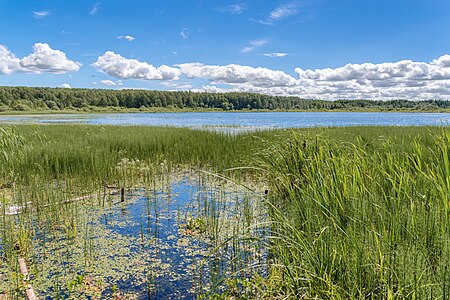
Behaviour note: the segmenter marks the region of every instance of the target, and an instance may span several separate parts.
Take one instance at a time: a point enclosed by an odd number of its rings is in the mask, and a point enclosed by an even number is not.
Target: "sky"
[[[71,1],[55,0],[0,0],[0,86],[37,86],[71,88],[182,90],[217,92],[238,91],[330,100],[341,99],[408,99],[413,100],[436,99],[450,99],[450,0],[310,0],[288,1],[247,0],[237,1],[192,0],[166,1],[136,0]]]

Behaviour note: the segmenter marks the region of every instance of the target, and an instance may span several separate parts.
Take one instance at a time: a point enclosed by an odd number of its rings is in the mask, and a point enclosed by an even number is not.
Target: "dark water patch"
[[[252,192],[238,186],[212,178],[186,175],[128,192],[123,204],[117,197],[106,201],[104,207],[97,200],[75,204],[77,219],[52,229],[40,231],[35,240],[33,282],[37,291],[48,299],[59,297],[75,297],[80,300],[98,297],[107,298],[119,292],[130,299],[195,299],[199,294],[212,291],[220,293],[225,288],[223,278],[247,277],[256,274],[263,276],[267,267],[265,243],[261,242],[266,229],[261,227],[266,217],[261,193]]]

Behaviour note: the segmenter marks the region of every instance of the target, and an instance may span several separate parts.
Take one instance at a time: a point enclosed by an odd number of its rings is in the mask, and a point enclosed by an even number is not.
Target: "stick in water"
[[[24,277],[23,282],[26,287],[26,295],[28,300],[37,300],[37,298],[31,285],[27,283],[28,272],[26,264],[24,259],[23,258],[19,258],[18,260],[20,272]]]

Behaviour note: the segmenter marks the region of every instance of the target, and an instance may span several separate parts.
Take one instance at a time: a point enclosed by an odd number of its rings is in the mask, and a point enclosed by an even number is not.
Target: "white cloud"
[[[244,12],[245,8],[245,5],[243,4],[232,4],[230,5],[221,7],[217,9],[220,12],[230,13],[236,15],[238,15]]]
[[[274,22],[296,14],[298,13],[297,4],[293,3],[288,3],[290,4],[285,4],[278,7],[270,13],[269,20],[270,21]]]
[[[450,55],[446,54],[437,59],[433,60],[432,64],[442,67],[450,67]]]
[[[20,66],[28,72],[36,73],[40,73],[44,72],[60,74],[74,71],[78,71],[81,65],[80,63],[70,60],[66,57],[65,53],[59,50],[55,50],[51,48],[48,44],[44,43],[36,43],[33,47],[33,53],[27,56],[20,60]]]
[[[124,39],[130,42],[136,39],[135,38],[135,37],[128,35],[122,36],[124,35],[119,35],[121,36],[117,36],[117,39]]]
[[[239,51],[242,53],[249,53],[254,51],[255,49],[260,47],[263,46],[268,43],[268,40],[264,39],[257,39],[259,40],[254,40],[249,42],[247,46],[246,46]]]
[[[360,84],[368,84],[378,86],[387,86],[400,84],[406,86],[415,85],[419,82],[426,80],[435,80],[450,79],[450,57],[443,56],[429,63],[421,62],[414,62],[410,60],[404,60],[399,62],[374,64],[370,63],[358,64],[347,64],[346,66],[334,69],[303,70],[297,67],[295,70],[301,80],[314,80],[318,82],[327,82],[354,81]]]
[[[193,92],[199,92],[216,93],[220,93],[233,92],[238,90],[236,89],[228,89],[220,88],[216,86],[212,85],[204,85],[200,88],[195,88],[190,90]]]
[[[266,25],[273,25],[277,22],[294,15],[298,14],[299,11],[298,8],[299,5],[296,3],[287,3],[277,7],[272,11],[270,13],[265,19],[261,19],[259,20],[252,19],[253,21]]]
[[[273,58],[277,58],[284,57],[288,55],[287,53],[282,53],[277,52],[273,53],[266,53],[262,55]]]
[[[154,67],[150,64],[133,59],[128,59],[109,51],[100,56],[93,65],[97,69],[117,78],[127,78],[147,80],[178,80],[182,75],[188,79],[199,78],[211,81],[201,90],[240,91],[279,95],[293,95],[308,98],[325,99],[329,100],[338,99],[355,99],[359,98],[370,99],[450,99],[450,55],[444,55],[429,62],[416,62],[408,60],[375,64],[371,63],[355,64],[348,64],[340,68],[310,69],[305,70],[300,68],[294,69],[299,78],[295,78],[284,72],[261,67],[257,68],[234,64],[220,66],[191,63],[177,65],[173,67],[167,66]],[[0,45],[0,74],[23,73],[49,73],[58,74],[79,70],[81,64],[68,59],[63,51],[53,49],[46,43],[36,43],[31,54],[21,59],[17,57],[6,46]],[[191,89],[191,82],[181,82],[173,85],[164,82],[166,86],[178,89]],[[111,86],[120,86],[122,81],[102,80],[100,84]],[[270,53],[265,55],[272,57],[282,57],[286,53]],[[254,46],[263,45],[263,41],[250,44]]]
[[[81,64],[68,59],[63,51],[51,49],[49,45],[44,43],[36,43],[33,47],[33,52],[27,56],[21,59],[18,58],[4,46],[0,44],[0,74],[10,74],[15,72],[26,73],[49,73],[62,74],[67,72],[78,71],[81,65]]]
[[[189,33],[188,28],[183,28],[180,33],[180,35],[181,39],[185,40],[189,38]]]
[[[161,81],[160,84],[168,88],[170,89],[168,90],[189,90],[193,89],[193,86],[189,83],[183,82],[165,81]]]
[[[65,88],[70,89],[71,87],[71,85],[67,83],[63,83],[65,84],[62,84],[58,87],[61,88]]]
[[[91,7],[88,12],[90,16],[91,15],[93,16],[96,15],[100,8],[101,3],[99,2],[98,2],[91,6]]]
[[[34,11],[33,14],[32,14],[35,19],[42,19],[48,17],[50,15],[50,11]]]
[[[331,100],[342,99],[380,99],[384,100],[397,99],[421,100],[428,99],[445,99],[450,100],[450,55],[444,55],[428,63],[406,60],[397,62],[374,64],[369,63],[361,64],[349,64],[343,67],[332,69],[303,70],[299,67],[295,70],[299,78],[292,83],[289,79],[286,84],[274,84],[271,76],[266,76],[264,81],[253,80],[252,76],[246,76],[247,80],[237,80],[243,78],[244,72],[238,75],[233,72],[224,72],[235,79],[221,78],[217,79],[208,73],[214,73],[218,70],[201,71],[194,69],[197,73],[189,74],[193,77],[207,78],[214,81],[200,89],[193,89],[193,91],[226,92],[249,92],[276,95],[287,95],[298,96],[306,98]],[[219,83],[229,85],[217,87]],[[198,64],[197,68],[203,66]]]
[[[245,66],[233,64],[224,66],[205,65],[197,63],[177,64],[183,75],[189,78],[202,78],[210,80],[215,83],[222,83],[234,85],[249,83],[255,86],[265,87],[276,86],[291,86],[296,84],[296,79],[281,71],[277,71],[264,68],[254,68],[249,66]]]
[[[8,48],[2,45],[0,45],[0,74],[10,74],[20,69],[20,59],[16,57],[13,53],[10,52]]]
[[[123,84],[121,80],[114,81],[110,80],[102,80],[99,82],[101,85],[112,86],[122,86]]]
[[[125,58],[120,55],[110,51],[108,51],[101,55],[92,66],[99,70],[104,72],[109,75],[117,78],[126,79],[131,78],[131,79],[154,80],[178,80],[180,73],[179,69],[163,65],[159,67],[155,67],[145,62],[141,62],[135,59],[129,59]]]
[[[397,62],[374,64],[370,63],[358,64],[349,64],[343,67],[311,70],[295,69],[298,76],[297,84],[293,86],[260,87],[250,84],[240,85],[233,88],[243,91],[280,95],[294,95],[308,98],[332,100],[337,99],[408,99],[413,100],[436,99],[450,99],[450,55],[445,55],[429,63],[406,60]]]
[[[190,84],[183,84],[175,86],[176,90],[189,90],[193,88],[194,87]]]

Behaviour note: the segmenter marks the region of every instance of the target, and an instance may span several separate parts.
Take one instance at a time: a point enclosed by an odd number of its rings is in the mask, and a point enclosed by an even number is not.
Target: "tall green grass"
[[[265,165],[273,190],[270,202],[273,225],[272,249],[274,258],[271,275],[267,282],[267,297],[285,297],[303,299],[446,299],[450,296],[450,214],[450,170],[449,161],[450,131],[446,129],[431,133],[425,130],[418,134],[410,134],[398,141],[399,136],[408,132],[402,129],[392,135],[394,129],[388,129],[376,139],[358,134],[352,142],[327,137],[328,131],[323,134],[305,133],[295,134],[288,140],[265,151],[261,164]]]
[[[254,149],[260,141],[251,135],[235,136],[210,132],[180,128],[148,127],[125,127],[70,125],[49,125],[47,126],[26,126],[4,127],[4,130],[20,138],[22,145],[15,145],[19,142],[8,138],[10,144],[6,150],[11,156],[16,157],[19,149],[23,156],[8,164],[2,164],[7,160],[0,158],[2,165],[2,179],[29,182],[34,177],[38,176],[42,182],[74,180],[82,181],[86,184],[94,183],[98,186],[98,181],[109,180],[116,180],[119,176],[116,166],[124,159],[145,161],[148,165],[155,165],[165,162],[172,164],[183,164],[218,171],[234,166],[252,154],[247,150]],[[7,178],[6,174],[14,171],[18,175],[16,179]]]
[[[13,270],[18,256],[32,257],[34,234],[40,230],[65,230],[69,242],[75,235],[83,234],[83,223],[77,219],[77,204],[63,204],[74,197],[95,192],[101,194],[105,184],[125,187],[151,184],[155,177],[168,175],[175,166],[205,170],[269,184],[268,205],[271,229],[268,235],[271,260],[268,277],[230,283],[230,290],[243,291],[242,286],[251,291],[251,297],[267,298],[318,299],[445,299],[450,297],[450,202],[450,171],[449,154],[450,132],[448,128],[386,127],[323,128],[257,132],[234,135],[178,128],[66,125],[22,126],[0,126],[0,147],[1,253],[0,274],[6,265]],[[23,288],[20,277],[10,275],[9,288],[20,297]],[[13,217],[6,216],[6,209],[11,205],[25,207],[24,213]],[[251,208],[245,202],[240,206],[245,217],[252,216]],[[221,214],[214,206],[208,206],[207,215]],[[98,197],[92,200],[92,205],[103,205],[105,200]],[[214,233],[215,223],[207,227]]]

